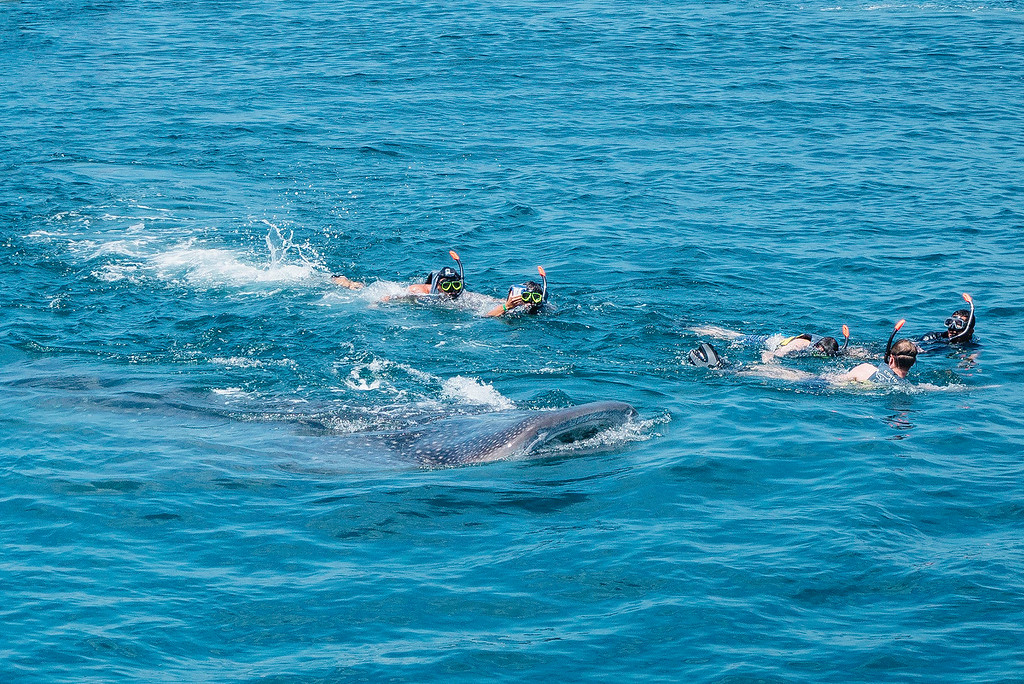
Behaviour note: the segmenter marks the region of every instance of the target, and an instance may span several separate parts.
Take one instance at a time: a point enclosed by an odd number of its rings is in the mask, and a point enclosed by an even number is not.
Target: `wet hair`
[[[969,322],[968,329],[959,332],[953,331],[954,334],[949,337],[963,338],[965,340],[969,340],[973,334],[976,321],[976,314],[972,317],[970,309],[961,309],[952,313],[950,318],[957,317],[962,318],[965,322]]]
[[[827,356],[836,356],[839,352],[839,346],[837,340],[832,337],[824,337],[814,343],[813,348]]]
[[[893,344],[890,351],[890,355],[896,367],[906,372],[914,365],[918,351],[916,344],[908,339],[900,339]],[[887,363],[890,360],[886,359]]]

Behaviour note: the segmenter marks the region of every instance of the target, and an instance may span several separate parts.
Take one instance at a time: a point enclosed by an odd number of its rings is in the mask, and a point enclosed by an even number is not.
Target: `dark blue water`
[[[0,3],[0,284],[0,509],[2,513],[0,677],[6,681],[422,681],[999,682],[1024,681],[1024,462],[1022,296],[1024,208],[1024,6],[1019,2],[604,3],[210,3],[22,0]],[[560,408],[606,398],[632,403],[639,419],[529,458],[440,470],[350,447],[359,434],[419,428],[438,418]],[[878,358],[897,319],[910,337],[940,328],[968,291],[977,303],[977,346],[921,356],[905,388],[851,387],[781,378],[778,368],[829,375]],[[708,325],[755,333],[837,334],[848,323],[858,354],[832,359],[797,359],[759,370],[757,350],[716,341],[742,372],[708,372],[683,363]],[[469,294],[455,307],[378,300],[448,263],[449,248],[462,255]],[[482,317],[540,264],[548,272],[552,304],[543,316]],[[331,272],[370,282],[358,293],[333,286]]]

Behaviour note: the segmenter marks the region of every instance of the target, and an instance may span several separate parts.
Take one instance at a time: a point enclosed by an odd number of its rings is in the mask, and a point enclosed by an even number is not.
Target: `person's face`
[[[950,337],[954,337],[963,333],[967,328],[968,320],[958,315],[954,315],[944,321],[947,327],[947,332]]]
[[[520,295],[523,302],[528,308],[528,313],[535,313],[540,310],[543,298],[542,292],[538,290],[526,290]]]
[[[446,279],[438,282],[438,288],[441,292],[443,294],[453,299],[457,298],[462,293],[463,285],[463,281],[456,279]]]

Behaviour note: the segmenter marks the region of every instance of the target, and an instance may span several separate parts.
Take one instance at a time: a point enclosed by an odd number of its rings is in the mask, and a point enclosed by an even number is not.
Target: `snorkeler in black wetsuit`
[[[973,334],[976,322],[975,309],[972,297],[964,292],[963,297],[970,305],[970,310],[964,309],[955,311],[950,317],[945,320],[946,330],[927,333],[915,341],[920,352],[927,352],[940,350],[946,348],[950,345],[964,345],[973,343]]]

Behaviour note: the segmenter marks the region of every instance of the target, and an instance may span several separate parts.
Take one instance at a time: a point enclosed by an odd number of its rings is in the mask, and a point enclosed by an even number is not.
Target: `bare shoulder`
[[[862,363],[845,373],[836,377],[835,382],[867,382],[877,369],[876,366],[869,363]]]

